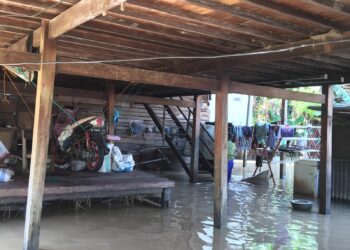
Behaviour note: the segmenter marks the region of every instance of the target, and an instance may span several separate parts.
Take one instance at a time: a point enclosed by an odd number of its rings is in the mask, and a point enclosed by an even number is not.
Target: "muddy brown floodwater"
[[[290,201],[293,195],[291,173],[287,173],[287,179],[283,181],[278,181],[277,187],[259,187],[239,182],[241,171],[240,167],[234,170],[235,175],[229,186],[228,197],[228,225],[226,229],[219,230],[213,229],[213,183],[189,184],[187,178],[178,174],[168,174],[169,177],[177,179],[176,188],[173,192],[173,201],[170,209],[164,210],[145,205],[129,205],[124,202],[114,202],[110,204],[93,204],[91,208],[75,211],[72,205],[53,205],[45,207],[41,230],[41,249],[74,250],[135,249],[155,250],[176,249],[312,249],[350,249],[350,208],[349,204],[334,203],[332,216],[325,216],[317,214],[317,204],[311,213],[291,211]],[[2,218],[0,225],[0,249],[21,249],[23,234],[23,216],[11,216],[11,218]]]

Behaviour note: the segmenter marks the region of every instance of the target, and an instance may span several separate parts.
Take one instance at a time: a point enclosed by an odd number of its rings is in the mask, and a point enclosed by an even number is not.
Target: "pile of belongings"
[[[121,173],[122,172],[129,172],[133,171],[133,167],[135,166],[135,160],[134,162],[133,157],[131,154],[127,154],[123,155],[120,150],[118,146],[117,146],[112,143],[106,144],[109,149],[109,154],[105,155],[103,164],[100,170],[98,171],[101,173],[108,173],[112,171]]]
[[[132,171],[135,164],[135,160],[134,162],[133,157],[131,154],[127,154],[123,155],[120,150],[119,147],[115,146],[114,146],[112,150],[112,163],[111,167],[113,171],[118,172],[130,172]]]
[[[15,164],[17,161],[17,157],[10,154],[10,153],[6,147],[2,142],[0,139],[0,161],[5,163],[8,166],[15,165]],[[0,182],[9,182],[14,175],[14,171],[11,170],[6,168],[0,168]]]
[[[0,170],[0,182],[7,182],[11,181],[12,176],[14,176],[14,171],[8,169],[2,168]]]

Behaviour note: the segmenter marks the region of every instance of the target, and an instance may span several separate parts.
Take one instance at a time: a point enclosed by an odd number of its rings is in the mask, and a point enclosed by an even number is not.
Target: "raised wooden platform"
[[[161,205],[168,208],[170,201],[170,188],[175,187],[175,182],[168,179],[140,171],[134,171],[130,173],[113,173],[105,174],[85,172],[72,173],[68,176],[46,176],[44,195],[44,201],[55,200],[70,200],[88,198],[98,198],[117,197],[129,195],[161,195]],[[0,204],[4,204],[25,203],[27,198],[28,180],[22,179],[15,179],[15,181],[4,183],[0,183]]]

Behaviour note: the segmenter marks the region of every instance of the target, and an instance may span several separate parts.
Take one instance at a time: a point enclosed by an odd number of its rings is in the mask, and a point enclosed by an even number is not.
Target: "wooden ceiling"
[[[66,33],[59,38],[58,55],[62,58],[85,60],[106,60],[177,56],[211,56],[285,48],[296,45],[350,38],[350,0],[195,0],[127,0],[124,10],[119,6],[107,12],[105,16],[99,16]],[[272,85],[289,87],[335,83],[349,76],[350,62],[350,41],[344,43],[330,44],[285,52],[280,54],[270,54],[259,56],[245,56],[224,59],[224,69],[229,72],[231,80],[248,83]],[[76,4],[80,0],[0,0],[0,48],[7,48],[40,27],[42,19],[50,20]],[[124,66],[185,74],[190,74],[215,78],[217,59],[173,59],[135,62],[122,62],[116,63]]]

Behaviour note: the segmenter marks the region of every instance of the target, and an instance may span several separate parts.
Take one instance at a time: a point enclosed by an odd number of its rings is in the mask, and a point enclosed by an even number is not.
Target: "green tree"
[[[268,122],[276,122],[281,120],[280,111],[282,104],[281,100],[272,98],[260,97],[255,97],[253,112],[253,119],[254,123],[259,121]],[[311,103],[296,101],[289,101],[288,104],[288,124],[293,125],[304,125],[308,124],[314,120],[317,120],[321,112],[308,109],[309,106],[315,106],[315,104]],[[292,89],[290,90],[317,94],[321,93],[321,87],[300,87],[302,88]]]

